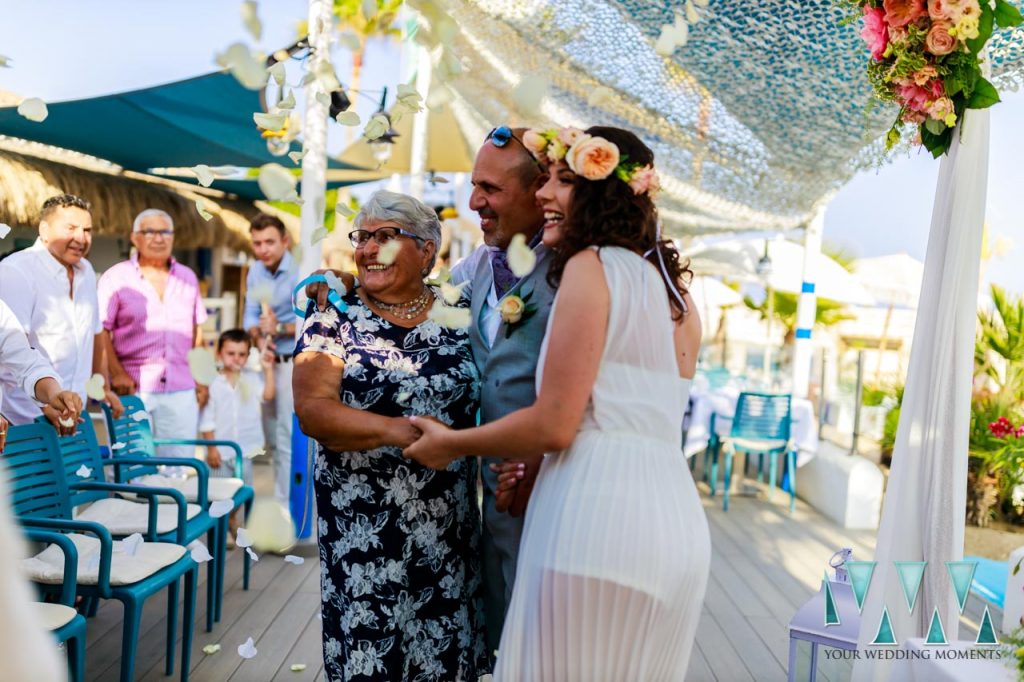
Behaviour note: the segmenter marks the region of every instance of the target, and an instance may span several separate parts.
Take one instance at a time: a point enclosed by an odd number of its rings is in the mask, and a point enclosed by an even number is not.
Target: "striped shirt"
[[[98,288],[99,307],[103,328],[111,333],[115,354],[125,370],[137,384],[139,392],[159,393],[194,389],[195,385],[188,365],[187,354],[194,344],[195,327],[206,319],[207,315],[201,296],[196,275],[191,269],[171,258],[169,275],[162,300],[143,275],[135,253],[131,258],[108,269],[99,279]]]

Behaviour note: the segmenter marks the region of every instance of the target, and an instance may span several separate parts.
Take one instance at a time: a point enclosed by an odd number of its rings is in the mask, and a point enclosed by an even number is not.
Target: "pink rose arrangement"
[[[588,180],[603,180],[613,175],[629,185],[636,195],[648,195],[653,199],[660,187],[660,183],[656,170],[649,164],[630,163],[626,157],[622,157],[617,145],[602,137],[588,135],[578,128],[567,127],[559,129],[531,129],[523,135],[524,146],[540,160],[552,163],[564,160],[567,166],[576,174]]]
[[[1000,101],[996,88],[982,76],[978,56],[995,28],[1018,26],[1024,19],[1015,6],[1006,0],[842,0],[859,8],[863,24],[860,33],[870,53],[868,76],[879,99],[899,105],[900,110],[886,138],[887,146],[891,148],[901,137],[903,124],[917,126],[917,139],[936,157],[946,153],[952,143],[954,129],[966,110],[986,108]]]

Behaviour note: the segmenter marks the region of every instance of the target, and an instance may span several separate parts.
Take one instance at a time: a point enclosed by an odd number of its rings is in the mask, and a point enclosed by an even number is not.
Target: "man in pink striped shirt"
[[[156,438],[197,438],[199,405],[196,393],[206,388],[197,386],[191,374],[187,357],[189,350],[202,344],[200,325],[206,316],[195,272],[173,259],[173,221],[165,211],[147,208],[134,221],[131,240],[137,251],[131,258],[108,269],[98,282],[99,306],[112,384],[116,393],[123,395],[137,393],[147,407]],[[161,456],[194,457],[194,448],[190,446],[161,446]]]

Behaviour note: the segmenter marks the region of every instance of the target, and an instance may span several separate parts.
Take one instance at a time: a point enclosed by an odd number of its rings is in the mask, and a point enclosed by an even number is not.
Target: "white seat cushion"
[[[196,502],[198,498],[198,478],[193,476],[185,479],[157,474],[152,474],[132,479],[132,484],[154,487],[169,487],[180,491],[185,495],[187,502]],[[243,479],[231,478],[209,477],[207,489],[209,502],[221,500],[231,500],[238,491],[244,484]],[[164,497],[159,500],[163,503],[173,502],[169,498]]]
[[[126,555],[122,541],[114,541],[110,577],[111,585],[125,585],[138,582],[179,560],[186,553],[186,548],[177,544],[144,542],[138,545],[133,556]],[[21,561],[23,569],[32,581],[49,584],[61,584],[64,579],[64,553],[57,545],[51,545],[37,555]],[[68,534],[78,552],[78,583],[85,585],[94,585],[98,582],[100,542],[97,538],[88,535]]]
[[[106,498],[97,501],[74,515],[77,520],[92,521],[98,522],[115,535],[129,535],[137,532],[145,534],[148,530],[148,503],[141,503],[118,498]],[[157,532],[161,534],[177,530],[177,506],[159,504],[158,508],[157,521]],[[194,504],[188,504],[186,518],[191,519],[201,512],[201,508]]]
[[[784,448],[787,444],[787,440],[776,439],[738,438],[727,438],[725,441],[726,445],[730,445],[735,449],[750,451],[761,451],[776,450]]]
[[[47,630],[52,631],[56,630],[72,621],[77,614],[77,610],[62,604],[57,604],[37,602],[33,602],[32,607],[35,611],[38,620]]]

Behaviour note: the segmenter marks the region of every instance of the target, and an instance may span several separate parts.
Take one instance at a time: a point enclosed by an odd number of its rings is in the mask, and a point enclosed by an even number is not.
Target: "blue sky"
[[[177,80],[215,69],[214,54],[237,40],[253,42],[240,24],[239,2],[232,0],[188,0],[168,1],[108,0],[92,3],[69,0],[4,1],[0,7],[0,54],[13,59],[13,68],[0,70],[0,88],[50,101],[86,97]],[[923,151],[855,177],[836,195],[826,214],[825,241],[840,245],[859,257],[905,252],[924,260],[938,163]],[[1017,292],[1024,292],[1024,219],[1017,203],[1024,184],[1024,131],[1024,93],[1003,92],[1004,102],[993,108],[987,220],[992,239],[1001,236],[1013,245],[1006,255],[984,265],[984,277]],[[265,31],[260,45],[275,49],[294,41],[296,22],[306,16],[306,0],[264,0],[258,7]],[[371,45],[361,81],[367,90],[396,83],[404,68],[392,54]],[[339,77],[345,81],[350,70],[343,50],[337,53],[335,61]],[[341,149],[341,133],[332,125],[332,152]],[[369,99],[358,98],[360,113],[367,114],[375,107]]]

